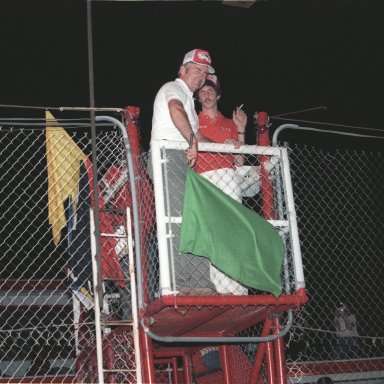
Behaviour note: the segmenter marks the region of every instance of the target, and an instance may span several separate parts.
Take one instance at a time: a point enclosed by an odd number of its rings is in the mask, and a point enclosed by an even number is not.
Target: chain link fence
[[[192,381],[199,384],[231,382],[235,383],[267,382],[267,364],[263,361],[265,354],[254,339],[260,340],[271,335],[271,328],[263,329],[264,322],[268,323],[272,312],[281,314],[280,328],[276,327],[276,333],[288,329],[290,320],[285,312],[299,303],[294,296],[304,285],[301,269],[301,260],[292,228],[295,224],[293,201],[288,201],[291,194],[289,171],[285,149],[251,146],[243,147],[236,152],[232,146],[216,144],[200,145],[200,153],[195,171],[226,193],[220,195],[225,201],[248,211],[252,211],[267,219],[277,230],[284,245],[285,253],[284,263],[275,264],[287,300],[280,303],[266,289],[247,287],[239,284],[224,273],[212,273],[212,266],[206,258],[189,255],[183,264],[180,246],[182,215],[184,220],[183,200],[189,201],[185,195],[183,182],[186,167],[185,143],[161,141],[157,143],[152,142],[152,160],[146,152],[140,159],[143,168],[149,168],[149,174],[154,183],[156,199],[156,219],[148,229],[149,241],[142,254],[147,254],[148,260],[143,271],[150,288],[144,320],[153,337],[174,342],[166,347],[172,349],[175,356],[189,356],[191,361],[187,363],[179,363],[184,370],[190,365]],[[234,235],[234,227],[238,222],[230,217],[225,218],[233,227],[229,227],[225,237],[235,244],[249,240]],[[154,356],[162,356],[161,344],[154,342]],[[141,212],[149,211],[149,200],[145,198],[141,202]],[[241,264],[241,253],[236,251],[231,255],[236,257],[237,264]],[[190,290],[184,291],[181,282],[188,281]],[[222,337],[232,339],[232,344],[223,344]],[[242,165],[233,166],[233,161],[239,157]],[[195,343],[199,337],[205,338],[205,342]],[[268,306],[268,300],[274,303],[273,308]],[[138,195],[146,196],[144,188]],[[208,192],[204,191],[205,198],[210,199]],[[199,216],[210,215],[207,210]],[[211,226],[213,232],[217,227]],[[186,344],[184,337],[190,341]]]
[[[155,261],[148,261],[147,273],[149,284],[153,281],[155,285],[160,280],[164,286],[150,289],[154,296],[177,291],[181,295],[191,294],[186,287],[194,294],[213,293],[238,295],[265,294],[266,289],[244,286],[212,266],[206,258],[180,252],[181,225],[184,205],[185,174],[187,167],[183,143],[159,141],[152,143],[153,163],[157,168],[152,171],[152,160],[145,157],[154,186],[156,197],[157,229],[155,220],[149,230],[152,239],[157,236],[158,242],[150,240],[148,253],[154,260],[161,259],[158,266]],[[279,149],[253,146],[244,147],[236,153],[231,145],[212,144],[210,149],[206,144],[200,144],[201,152],[194,170],[231,198],[244,206],[268,220],[279,231],[285,241],[286,259],[285,270],[277,259],[270,262],[281,276],[285,294],[293,294],[300,287],[302,276],[296,276],[297,270],[301,269],[299,253],[294,260],[293,247],[295,236],[289,232],[296,221],[289,214],[295,209],[289,205],[287,196],[293,192],[289,188],[289,175],[284,167],[283,156]],[[248,239],[236,239],[236,225],[241,225],[241,221],[232,221],[228,216],[222,220],[228,220],[227,235],[222,241],[229,240],[231,244]],[[148,199],[142,199],[142,211],[147,212],[150,207]],[[234,251],[240,259],[239,264],[246,261],[235,246]],[[216,229],[207,229],[207,233],[216,232],[219,222],[213,223]],[[213,214],[207,211],[200,213],[200,217]],[[266,263],[259,267],[267,269],[271,266]],[[241,161],[241,165],[233,166],[233,161]],[[153,279],[151,275],[155,271],[158,275]],[[203,230],[195,236],[204,236]],[[213,205],[206,204],[207,210]],[[270,251],[270,258],[275,257]],[[262,247],[261,241],[257,246]]]
[[[0,342],[1,348],[0,381],[6,383],[33,380],[41,382],[98,382],[96,343],[97,337],[93,273],[95,260],[90,227],[92,220],[90,209],[94,204],[91,130],[89,119],[55,121],[52,117],[46,120],[15,120],[2,123],[0,131],[0,176],[1,180],[0,219]],[[103,366],[106,382],[134,382],[136,375],[135,351],[131,327],[127,321],[132,318],[130,283],[128,269],[127,210],[129,195],[126,155],[121,133],[111,123],[98,123],[96,128],[98,196],[100,231],[100,284],[102,288],[101,305]]]
[[[363,136],[340,135],[304,129],[293,134],[287,131],[289,153],[305,278],[309,301],[295,316],[292,331],[286,338],[286,351],[289,370],[293,382],[334,382],[380,383],[384,381],[384,336],[381,322],[384,307],[382,270],[384,266],[383,241],[383,219],[384,173],[383,138],[367,138]],[[295,137],[304,139],[295,144]]]
[[[100,276],[94,275],[92,263],[89,208],[94,204],[90,124],[88,120],[67,120],[59,123],[66,133],[63,146],[57,138],[55,155],[49,159],[45,121],[14,121],[2,122],[0,133],[0,316],[2,324],[0,328],[0,382],[6,383],[37,380],[41,382],[98,382],[97,328],[93,290],[95,276],[102,282],[101,308],[102,362],[105,382],[131,383],[137,380],[137,352],[130,322],[132,318],[128,237],[130,213],[125,210],[133,205],[128,181],[125,147],[121,136],[112,124],[97,123],[97,180],[100,229]],[[383,218],[384,160],[381,148],[372,148],[370,138],[363,149],[359,140],[348,138],[348,145],[335,146],[331,134],[323,134],[327,138],[313,144],[283,144],[288,150],[308,301],[294,316],[291,330],[284,338],[289,382],[317,383],[319,379],[331,378],[334,382],[379,383],[384,380],[384,337],[381,324],[383,308]],[[248,383],[254,380],[254,364],[261,344],[252,342],[217,345],[178,346],[179,353],[165,358],[160,352],[163,344],[154,342],[154,372],[158,383],[184,382],[187,365],[194,383],[221,383],[225,380],[221,362],[230,357],[228,368],[235,383]],[[152,185],[147,173],[148,153],[144,153],[136,163],[139,178],[138,195],[142,244],[143,300],[150,307],[160,296],[160,272]],[[260,214],[269,209],[270,220],[276,220],[280,231],[289,214],[280,161],[267,152],[256,155],[244,152],[246,165],[260,171],[261,161],[269,164],[271,189],[265,201],[260,194],[260,184],[247,196],[241,196],[242,204]],[[62,216],[52,212],[51,198],[55,183],[51,173],[56,158],[61,172],[70,172],[69,181],[79,172],[74,186],[78,200],[72,201],[72,193],[59,184],[56,194],[67,197],[64,202],[64,226],[60,226]],[[250,314],[244,310],[229,319],[229,335],[241,337],[261,336],[262,321],[243,322]],[[296,285],[291,242],[286,237],[287,265],[281,269],[285,293],[294,294]],[[181,324],[167,314],[158,325],[176,332]],[[264,361],[257,377],[258,382],[268,382],[267,369]],[[202,313],[197,305],[187,307],[188,316],[195,311],[200,324]],[[180,229],[180,221],[174,220],[170,225],[176,235]],[[266,292],[249,289],[248,296],[263,296]],[[284,313],[281,319],[282,327],[290,321]],[[177,153],[176,162],[181,162],[183,150]],[[220,305],[222,313],[232,306]],[[173,316],[185,316],[180,309]],[[74,158],[79,166],[73,171]]]

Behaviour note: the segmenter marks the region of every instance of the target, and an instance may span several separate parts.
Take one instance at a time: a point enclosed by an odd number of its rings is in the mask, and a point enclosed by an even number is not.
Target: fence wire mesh
[[[156,195],[163,212],[157,212],[157,229],[154,222],[149,230],[152,239],[158,231],[159,243],[150,242],[148,254],[155,255],[159,252],[160,264],[157,268],[165,275],[169,272],[169,286],[159,287],[165,291],[178,292],[182,294],[199,294],[216,292],[222,294],[244,295],[253,294],[264,294],[263,290],[245,286],[232,279],[209,263],[207,258],[180,252],[180,239],[184,197],[186,164],[184,149],[181,144],[168,142],[168,149],[163,142],[157,145],[153,144],[152,152],[157,169],[153,170]],[[222,146],[216,144],[216,149],[208,150],[203,149],[197,160],[195,171],[208,180],[234,200],[269,220],[280,232],[285,241],[286,259],[286,269],[281,269],[283,285],[286,293],[294,293],[297,288],[294,263],[292,259],[292,238],[289,234],[290,230],[289,211],[287,200],[286,181],[284,178],[283,161],[278,149],[274,154],[255,146],[244,147],[239,154],[224,153]],[[154,263],[149,262],[147,266],[147,279],[150,281]],[[148,200],[143,200],[142,212],[148,211]],[[233,166],[233,160],[240,157],[243,165]],[[236,241],[228,225],[228,238]],[[168,239],[166,244],[159,244],[162,238]],[[150,291],[158,295],[157,287]],[[169,264],[169,270],[164,271],[166,264]],[[151,169],[151,159],[148,163]],[[160,249],[154,249],[158,244]]]
[[[47,122],[31,121],[3,123],[0,132],[0,194],[0,316],[1,320],[0,337],[1,352],[0,371],[0,382],[16,382],[35,379],[46,382],[97,382],[96,336],[91,248],[90,207],[94,206],[90,124],[87,120],[63,121],[64,128],[54,120]],[[103,299],[101,303],[103,367],[106,371],[104,380],[108,382],[134,382],[136,367],[131,327],[123,322],[132,319],[128,268],[127,229],[128,184],[126,156],[121,134],[109,123],[97,125],[96,143],[98,150],[96,156],[99,202],[101,273]]]
[[[179,243],[183,210],[185,169],[187,168],[183,143],[173,143],[161,141],[158,146],[152,141],[152,160],[146,153],[141,158],[142,168],[149,167],[149,174],[155,185],[156,205],[163,204],[156,212],[158,222],[153,221],[148,231],[153,241],[147,242],[143,254],[147,253],[149,259],[144,270],[145,279],[151,287],[151,279],[155,277],[155,287],[150,290],[149,303],[162,296],[158,284],[166,264],[170,265],[169,272],[172,289],[164,295],[179,291],[179,295],[216,295],[221,298],[225,295],[244,296],[262,296],[267,294],[264,290],[241,286],[222,273],[212,274],[210,263],[198,256],[189,255],[182,265]],[[288,188],[287,183],[287,171],[284,167],[283,155],[279,149],[250,146],[242,148],[238,154],[230,153],[234,149],[219,145],[211,149],[201,146],[202,156],[198,158],[195,170],[230,197],[255,212],[271,221],[279,231],[285,244],[286,258],[284,266],[280,269],[284,292],[293,295],[298,288],[295,270],[299,269],[293,258],[292,236],[290,236],[289,215],[292,210],[287,203]],[[147,321],[149,330],[160,336],[184,335],[229,336],[249,339],[261,336],[263,322],[266,316],[255,314],[256,306],[229,305],[223,302],[206,306],[202,304],[190,304],[162,310],[155,314],[151,313]],[[193,383],[220,383],[228,381],[235,383],[250,383],[259,345],[249,341],[221,346],[216,345],[190,346],[187,354],[192,355],[192,371]],[[267,379],[264,362],[254,379],[265,383]],[[140,209],[143,213],[149,210],[149,200],[143,198]],[[184,279],[189,283],[190,290],[184,292],[179,282]],[[244,164],[233,167],[234,156],[239,156]],[[281,330],[287,325],[287,316],[283,315],[281,319]],[[227,237],[236,243],[237,239],[229,228]],[[160,250],[162,239],[168,239],[164,249]],[[175,354],[180,353],[180,347],[175,346]],[[151,262],[151,255],[155,255],[156,262]],[[145,190],[141,189],[140,195],[145,195]],[[155,240],[158,231],[159,243]]]
[[[37,380],[47,382],[98,382],[95,315],[90,254],[89,208],[93,196],[90,134],[89,122],[66,121],[65,130],[71,140],[85,157],[77,184],[76,227],[70,198],[65,201],[65,227],[59,231],[60,241],[54,243],[52,228],[61,216],[50,216],[48,168],[53,164],[47,157],[47,137],[45,129],[37,123],[4,123],[0,130],[0,317],[2,324],[0,328],[0,382],[6,383]],[[384,337],[381,324],[383,313],[383,218],[384,160],[382,151],[352,148],[328,149],[305,145],[285,144],[288,149],[304,270],[309,301],[294,317],[293,327],[285,339],[288,381],[315,383],[326,376],[336,382],[379,383],[384,380]],[[131,294],[128,275],[127,216],[126,207],[131,205],[125,154],[121,136],[112,126],[105,124],[97,128],[97,172],[101,231],[100,244],[103,296],[101,309],[104,382],[129,383],[136,381],[136,362],[131,323]],[[147,175],[148,154],[144,153],[137,161],[139,175],[138,192],[142,241],[144,297],[149,303],[158,297],[160,272],[154,210],[154,196],[150,179]],[[220,345],[196,346],[190,353],[193,383],[223,383]],[[233,382],[249,383],[260,343],[236,343],[227,346]],[[278,161],[272,168],[272,216],[277,220],[286,220],[288,212],[285,193],[279,184],[282,165]],[[159,383],[183,382],[184,368],[181,358],[154,362],[155,376]],[[290,239],[285,239],[288,264],[288,276],[282,271],[282,278],[290,294],[294,293],[295,282]],[[242,196],[242,203],[259,214],[265,209],[258,190],[250,196]],[[54,157],[66,171],[72,169],[74,151],[68,152],[63,146]],[[260,336],[261,323],[240,331],[237,336]],[[247,166],[260,167],[260,157],[244,153]],[[268,378],[264,361],[257,382],[267,382]],[[175,221],[173,230],[177,235],[181,224]],[[266,156],[266,160],[273,163],[271,155]],[[258,290],[247,294],[264,294]],[[288,322],[284,314],[281,323]]]
[[[362,139],[347,137],[337,145],[333,144],[336,135],[326,134],[313,133],[312,139],[328,143],[328,145],[288,144],[291,169],[307,292],[309,297],[308,303],[296,314],[292,331],[286,338],[288,368],[294,382],[308,382],[315,383],[319,380],[331,380],[338,382],[377,383],[384,381],[384,336],[381,321],[383,314],[383,231],[384,160],[383,153],[373,138],[366,141],[362,150]]]

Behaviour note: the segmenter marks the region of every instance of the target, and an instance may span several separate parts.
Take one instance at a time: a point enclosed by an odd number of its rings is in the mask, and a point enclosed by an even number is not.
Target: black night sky
[[[227,5],[220,1],[133,1],[95,0],[91,2],[92,18],[95,107],[113,107],[138,106],[141,110],[143,146],[147,147],[151,126],[153,100],[161,85],[175,78],[185,53],[195,48],[208,49],[223,90],[219,108],[229,117],[236,106],[243,104],[249,119],[247,140],[252,140],[252,116],[255,111],[267,111],[271,117],[302,110],[315,109],[309,112],[290,114],[290,118],[379,129],[384,137],[382,109],[384,82],[384,0],[258,0],[249,8]],[[36,117],[44,118],[44,107],[86,107],[90,106],[87,28],[87,0],[0,0],[0,118]],[[9,162],[3,161],[4,176],[14,166],[25,169],[26,179],[15,189],[11,181],[3,190],[4,195],[39,196],[35,192],[41,190],[38,201],[32,202],[46,221],[45,200],[40,199],[48,188],[32,175],[44,166],[39,151],[33,151],[33,146],[21,156],[12,152],[11,140],[4,136],[2,155]],[[22,232],[20,239],[41,258],[29,255],[15,273],[46,273],[39,266],[47,262],[46,254],[38,248],[51,240],[51,233],[47,232],[43,242]],[[304,187],[299,196],[305,209],[312,210],[315,200],[322,209],[322,196],[351,196],[342,189],[324,192],[321,182],[309,194]],[[7,212],[1,219],[2,226],[16,227],[23,217],[33,220],[33,212],[22,198],[12,203],[18,213]],[[382,223],[382,184],[379,179],[371,178],[380,188],[375,191],[374,204],[378,213],[372,220],[372,227]],[[310,292],[322,292],[323,283],[332,280],[326,293],[336,291],[333,279],[324,276],[323,270],[318,268],[320,278],[314,277]],[[307,311],[317,311],[316,306],[326,308],[333,299],[324,294],[322,298],[310,297],[315,305]],[[322,216],[335,222],[337,198]],[[380,331],[380,321],[376,321],[373,327],[369,321],[361,335]],[[333,250],[325,249],[317,259],[329,261],[333,256]],[[296,173],[310,171],[305,162],[308,157],[304,156],[296,161],[302,167]],[[340,179],[324,167],[318,181],[331,177]],[[372,306],[382,304],[372,296],[365,308],[373,313]],[[54,111],[55,118],[74,117],[72,113]],[[14,256],[10,238],[1,248]],[[272,119],[273,129],[290,120]],[[45,138],[43,134],[34,145],[43,148]],[[354,279],[345,284],[353,295]],[[312,221],[312,216],[304,210],[298,214]],[[41,107],[37,109],[16,108],[15,106]],[[324,238],[331,249],[333,239]],[[383,140],[375,140],[381,151]],[[350,254],[343,250],[341,260]],[[367,185],[364,178],[357,186]],[[317,124],[326,130],[333,127]],[[374,283],[381,288],[381,280]],[[7,268],[15,270],[10,262]],[[12,272],[2,269],[5,275]],[[352,256],[359,251],[352,249]],[[353,168],[355,159],[349,164]],[[358,189],[350,188],[355,194]]]
[[[96,107],[121,107],[132,105],[140,107],[144,138],[150,130],[153,100],[158,89],[165,82],[175,78],[185,52],[197,47],[209,50],[213,59],[213,65],[220,79],[223,93],[220,109],[229,116],[235,106],[244,103],[250,121],[255,110],[267,110],[271,116],[325,105],[328,109],[289,116],[294,118],[381,128],[381,97],[384,81],[383,26],[384,2],[379,0],[258,0],[249,9],[224,4],[220,1],[142,2],[126,1],[92,1],[92,12],[95,103]],[[0,35],[2,51],[1,65],[0,104],[39,106],[89,106],[87,23],[87,0],[3,0],[0,5]],[[18,109],[0,108],[1,116],[18,117],[22,112]],[[30,109],[26,114],[35,115],[41,113]]]

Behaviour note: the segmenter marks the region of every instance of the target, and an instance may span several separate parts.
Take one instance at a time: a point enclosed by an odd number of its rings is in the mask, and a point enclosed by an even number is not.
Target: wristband
[[[189,144],[189,148],[192,148],[193,144],[193,140],[195,137],[195,136],[194,132],[192,132],[190,133]]]

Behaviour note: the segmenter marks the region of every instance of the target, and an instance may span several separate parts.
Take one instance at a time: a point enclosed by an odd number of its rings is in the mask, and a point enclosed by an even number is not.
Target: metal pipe
[[[92,156],[93,172],[94,178],[93,182],[94,208],[93,214],[94,223],[93,221],[95,235],[94,240],[95,241],[94,248],[95,256],[97,267],[95,273],[93,274],[95,306],[96,340],[97,352],[97,362],[98,380],[100,384],[104,383],[101,337],[100,314],[97,317],[97,312],[101,312],[99,307],[103,302],[103,295],[101,269],[100,235],[99,212],[98,200],[97,159],[96,131],[95,124],[95,110],[90,110],[91,130],[91,136]],[[94,108],[95,104],[94,91],[93,53],[92,30],[92,15],[91,0],[87,0],[87,31],[88,53],[89,94],[90,102],[90,107]]]
[[[286,148],[282,148],[282,155],[283,165],[282,169],[283,175],[283,180],[285,180],[285,188],[286,192],[287,206],[290,207],[288,214],[288,218],[290,225],[290,235],[292,246],[292,252],[294,257],[294,261],[293,265],[295,272],[295,284],[296,290],[301,288],[305,288],[304,272],[303,271],[302,259],[297,222],[294,200],[293,195],[293,189],[291,179],[289,164],[288,152]]]
[[[158,251],[159,257],[159,265],[161,265],[160,272],[160,291],[162,295],[172,293],[170,270],[170,263],[168,255],[167,226],[161,217],[165,217],[165,206],[161,199],[155,199],[156,218],[157,226]],[[162,160],[159,144],[153,141],[151,144],[151,153],[153,168],[154,180],[154,189],[155,195],[161,196],[162,192],[164,189],[164,182],[161,173],[162,162],[167,160]],[[155,177],[156,173],[160,176]]]
[[[220,345],[219,348],[220,357],[222,370],[223,370],[223,377],[224,379],[223,384],[231,384],[232,381],[231,378],[230,360],[229,355],[228,345]]]
[[[199,337],[173,336],[161,336],[154,333],[143,323],[143,320],[141,320],[141,325],[145,333],[149,335],[153,339],[157,341],[171,343],[175,342],[202,343],[225,343],[264,342],[272,341],[287,334],[291,327],[293,322],[293,317],[292,310],[288,310],[288,319],[284,329],[279,333],[275,335],[252,337],[207,337],[203,336]]]
[[[283,338],[279,338],[273,341],[275,373],[275,379],[274,383],[279,384],[286,384],[285,363],[286,363],[285,358],[284,342]],[[272,319],[273,330],[273,334],[279,333],[280,328],[280,317],[275,315]]]
[[[273,343],[270,341],[266,343],[266,357],[265,355],[266,361],[266,367],[268,384],[275,384],[275,380],[274,359],[274,354]]]
[[[133,323],[132,328],[135,350],[136,378],[137,384],[142,383],[141,362],[141,353],[139,333],[138,329],[137,324],[139,324],[137,307],[137,295],[136,282],[134,260],[133,242],[130,210],[127,206],[126,213],[127,226],[126,230],[128,235],[127,239],[129,259],[129,272],[131,288],[131,304]]]
[[[254,365],[252,372],[252,374],[250,380],[250,384],[256,384],[258,381],[258,377],[259,377],[262,364],[265,355],[266,347],[266,343],[260,343],[258,346],[257,351],[255,356]],[[271,325],[271,321],[269,317],[270,316],[266,316],[261,334],[265,337],[270,333]]]
[[[152,341],[148,335],[140,328],[139,331],[143,348],[143,355],[144,367],[138,367],[138,369],[143,369],[144,379],[143,383],[147,384],[151,384],[155,382],[155,377],[154,362],[152,348]]]
[[[108,121],[119,127],[123,138],[123,143],[125,148],[126,158],[128,166],[128,171],[131,176],[130,178],[130,184],[132,199],[132,209],[134,228],[135,249],[136,255],[137,284],[138,289],[137,292],[137,296],[139,308],[143,308],[143,300],[142,287],[143,281],[142,277],[141,256],[141,240],[139,224],[140,220],[138,211],[137,198],[137,194],[135,182],[134,177],[134,168],[132,159],[130,146],[127,133],[125,128],[123,124],[116,119],[109,116],[97,116],[96,119],[97,122]]]
[[[101,308],[102,302],[99,296],[95,290],[94,295],[95,326],[96,348],[96,354],[98,377],[98,384],[104,384],[103,358],[103,352],[101,332]],[[96,260],[96,245],[95,226],[94,217],[95,215],[91,207],[90,212],[90,221],[91,243],[91,257],[93,284],[94,290],[98,283],[98,266]]]
[[[280,132],[285,129],[299,129],[299,127],[298,125],[290,124],[286,124],[279,126],[275,131],[273,135],[272,142],[272,146],[277,146],[277,138]]]
[[[331,130],[327,130],[314,128],[310,127],[305,127],[293,124],[284,124],[280,126],[279,126],[274,133],[272,143],[273,147],[277,145],[277,138],[280,132],[285,129],[294,129],[310,131],[318,132],[323,133],[329,133],[347,136],[359,137],[384,139],[384,137],[383,136],[379,136],[363,134],[358,134],[347,132],[343,132]],[[343,128],[344,127],[360,129],[364,129],[364,127],[345,126],[341,125]],[[336,124],[332,124],[335,126],[341,126]],[[320,124],[322,123],[318,123],[316,124]]]
[[[183,355],[182,360],[183,358],[184,374],[184,380],[185,384],[192,384],[192,378],[191,363],[191,359],[189,355]]]

